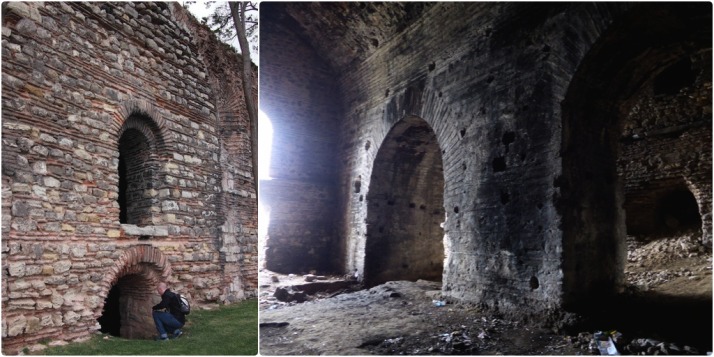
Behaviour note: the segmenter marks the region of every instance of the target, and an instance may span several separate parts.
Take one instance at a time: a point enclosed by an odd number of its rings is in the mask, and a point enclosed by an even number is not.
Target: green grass
[[[46,348],[41,353],[45,355],[257,355],[258,349],[258,299],[251,299],[235,304],[221,307],[217,309],[204,311],[195,310],[188,316],[188,320],[183,329],[184,333],[179,339],[164,341],[142,340],[132,340],[111,336],[104,340],[105,335],[95,335],[88,342],[68,344],[64,346]]]

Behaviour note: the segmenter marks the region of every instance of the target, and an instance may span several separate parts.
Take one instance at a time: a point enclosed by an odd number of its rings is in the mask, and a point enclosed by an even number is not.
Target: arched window
[[[118,172],[119,176],[119,186],[118,201],[120,209],[120,223],[144,226],[159,223],[158,191],[160,183],[159,179],[160,165],[157,151],[158,129],[153,120],[146,116],[132,115],[127,119],[122,128],[118,144],[119,154]]]

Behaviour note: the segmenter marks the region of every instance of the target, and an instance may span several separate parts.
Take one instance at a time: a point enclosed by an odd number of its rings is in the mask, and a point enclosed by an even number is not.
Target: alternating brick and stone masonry
[[[86,339],[94,332],[101,331],[130,338],[149,338],[155,334],[149,308],[157,302],[156,282],[167,281],[171,288],[190,297],[195,307],[230,303],[257,295],[257,203],[251,168],[251,140],[241,83],[242,59],[176,3],[125,2],[117,3],[85,2],[13,2],[3,4],[2,47],[2,330],[3,353],[40,349],[47,345]]]

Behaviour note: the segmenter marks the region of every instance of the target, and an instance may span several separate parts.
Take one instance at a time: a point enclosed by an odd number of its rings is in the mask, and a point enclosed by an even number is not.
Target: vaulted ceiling
[[[434,3],[372,2],[315,2],[311,3],[262,3],[261,8],[262,26],[278,23],[295,33],[312,46],[323,59],[328,62],[336,73],[341,73],[349,66],[363,61],[382,45],[416,21],[434,5]]]

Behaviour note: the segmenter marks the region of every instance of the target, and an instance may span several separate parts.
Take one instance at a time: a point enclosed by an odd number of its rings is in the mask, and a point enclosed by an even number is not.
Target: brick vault
[[[156,303],[155,283],[164,280],[198,305],[226,304],[257,295],[257,201],[251,171],[249,126],[240,81],[242,62],[234,51],[219,41],[176,3],[102,3],[14,2],[3,4],[2,31],[2,323],[3,353],[13,353],[28,346],[32,351],[40,340],[81,340],[98,330],[130,338],[149,338],[154,332],[149,308]]]

